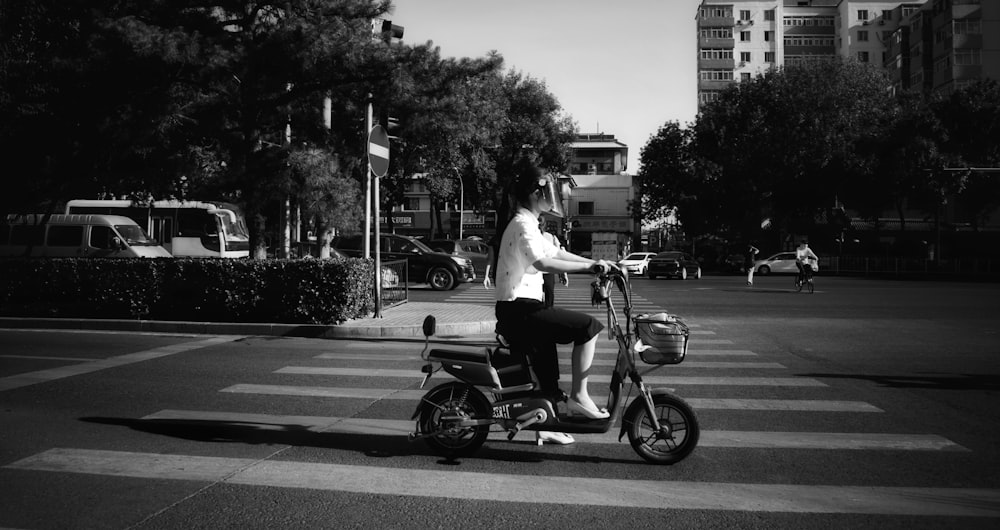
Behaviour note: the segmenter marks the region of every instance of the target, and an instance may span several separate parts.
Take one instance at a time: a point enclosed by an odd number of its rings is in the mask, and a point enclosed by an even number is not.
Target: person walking
[[[752,241],[748,246],[745,259],[747,274],[747,285],[752,287],[755,268],[754,263],[759,252],[759,249],[754,246]]]
[[[554,307],[555,273],[543,272],[543,290],[545,299],[544,303],[546,308]],[[539,229],[543,238],[547,240],[560,250],[565,250],[558,236],[546,231],[546,223],[543,215],[540,219]],[[568,286],[568,273],[559,273],[560,284]]]

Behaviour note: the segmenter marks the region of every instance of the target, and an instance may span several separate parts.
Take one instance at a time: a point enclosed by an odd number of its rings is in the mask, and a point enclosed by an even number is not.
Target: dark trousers
[[[549,273],[543,273],[543,280],[544,307],[551,308],[554,306],[554,298],[555,274]]]
[[[497,330],[516,348],[522,348],[527,354],[539,383],[540,389],[544,391],[558,391],[559,370],[556,344],[584,344],[603,330],[604,326],[594,318],[586,314],[553,307],[546,307],[544,302],[530,299],[518,299],[514,301],[496,302]]]

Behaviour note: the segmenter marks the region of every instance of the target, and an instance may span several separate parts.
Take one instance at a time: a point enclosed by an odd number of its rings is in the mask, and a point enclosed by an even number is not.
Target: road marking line
[[[313,357],[317,359],[347,361],[368,361],[389,363],[394,362],[421,362],[422,360],[419,355],[346,353],[325,353]],[[783,364],[771,362],[737,362],[703,361],[685,361],[680,368],[734,369],[786,369]],[[596,359],[592,362],[592,366],[601,366],[612,367],[616,365],[617,359]],[[571,360],[562,358],[558,360],[560,365],[571,365]]]
[[[102,360],[101,358],[91,358],[69,357],[47,356],[16,355],[0,355],[0,358],[19,359],[44,360],[61,361],[90,362]]]
[[[732,410],[820,412],[884,413],[884,411],[868,403],[855,401],[818,400],[737,399],[701,398],[684,398],[687,403],[697,410]],[[377,400],[403,400],[416,401],[421,399],[428,389],[399,390],[389,389],[297,386],[285,385],[269,385],[237,384],[220,390],[221,392],[251,394],[318,397]],[[607,396],[596,393],[591,395],[597,403],[607,403]]]
[[[148,360],[212,346],[223,343],[239,340],[242,336],[226,335],[228,336],[217,336],[207,339],[176,344],[90,362],[21,374],[0,378],[0,391],[9,390],[93,372]]]
[[[826,387],[826,384],[812,378],[796,377],[698,377],[672,376],[647,376],[642,379],[648,384],[681,385],[744,386],[816,387]],[[280,374],[367,377],[386,377],[409,378],[417,379],[423,376],[415,370],[370,368],[314,367],[289,366],[273,371]],[[611,381],[611,375],[598,374],[589,376],[589,382],[604,383]]]
[[[829,513],[948,517],[1000,517],[1000,489],[809,485],[803,484],[749,484],[683,481],[639,480],[489,473],[448,470],[398,468],[268,460],[74,449],[53,449],[4,466],[10,469],[75,473],[161,480],[167,479],[218,482],[240,485],[305,489],[384,495],[491,501],[637,508],[799,513]]]

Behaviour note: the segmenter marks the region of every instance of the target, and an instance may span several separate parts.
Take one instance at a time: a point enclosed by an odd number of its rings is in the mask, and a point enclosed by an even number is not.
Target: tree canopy
[[[378,117],[390,115],[399,119],[389,176],[384,180],[385,207],[401,202],[402,180],[421,172],[438,202],[453,197],[460,177],[470,202],[480,209],[503,207],[506,167],[527,147],[543,164],[562,169],[574,128],[544,84],[503,68],[499,53],[476,59],[443,59],[433,43],[411,46],[372,37],[372,21],[391,12],[390,1],[360,0],[135,0],[42,0],[3,4],[0,20],[0,142],[15,171],[5,172],[2,210],[12,212],[42,208],[51,211],[67,199],[112,195],[144,201],[153,198],[223,199],[241,204],[247,212],[255,256],[263,255],[268,224],[273,225],[284,199],[291,199],[315,220],[321,235],[334,228],[350,230],[360,226],[360,196],[365,174],[363,118],[370,97]],[[324,99],[329,100],[330,125],[323,124]]]
[[[977,83],[945,97],[904,93],[893,97],[888,91],[889,83],[882,70],[850,60],[833,60],[779,68],[725,89],[716,101],[706,104],[688,129],[670,121],[643,147],[641,176],[647,220],[675,211],[688,236],[717,235],[734,239],[754,239],[768,223],[787,233],[808,233],[817,222],[843,222],[842,206],[871,218],[888,209],[895,209],[902,219],[904,206],[933,212],[945,194],[957,194],[968,209],[980,217],[998,205],[997,176],[940,171],[947,166],[996,166],[999,142],[1000,90],[994,81]]]

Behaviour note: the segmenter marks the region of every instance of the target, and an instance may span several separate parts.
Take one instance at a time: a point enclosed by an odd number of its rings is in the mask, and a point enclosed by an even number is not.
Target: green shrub
[[[331,324],[368,315],[374,309],[372,261],[359,259],[335,260],[226,260],[204,259],[86,259],[61,258],[57,259],[0,259],[0,315],[31,317],[120,318],[221,322],[265,322],[311,324]]]

